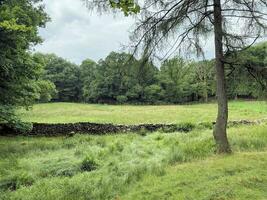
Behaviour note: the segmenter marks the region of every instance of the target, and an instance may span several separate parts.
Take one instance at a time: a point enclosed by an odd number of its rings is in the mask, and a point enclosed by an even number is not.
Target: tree
[[[147,98],[145,98],[145,88],[153,84],[157,83],[156,76],[158,70],[152,63],[142,62],[142,60],[138,60],[130,55],[131,54],[123,53],[111,52],[105,59],[101,59],[98,63],[88,60],[83,61],[80,67],[81,71],[81,78],[83,90],[83,97],[86,102],[113,103],[140,102],[147,102],[149,103]]]
[[[41,65],[35,63],[29,51],[32,46],[42,42],[42,41],[38,34],[38,28],[46,26],[44,25],[49,19],[42,5],[40,4],[41,0],[1,0],[0,3],[0,108],[0,122],[9,122],[13,124],[17,121],[15,115],[14,109],[18,106],[30,106],[39,96],[36,82],[41,74]]]
[[[80,76],[82,88],[82,100],[85,101],[89,102],[90,100],[90,87],[93,85],[91,85],[95,79],[95,75],[97,64],[97,63],[92,60],[88,59],[85,59],[80,66],[80,70],[81,78]]]
[[[160,101],[162,97],[162,89],[159,85],[155,84],[151,84],[153,85],[150,85],[146,87],[145,86],[144,93],[144,97],[145,101],[146,101],[151,104],[154,104]]]
[[[53,99],[57,101],[64,101],[75,102],[80,100],[81,96],[81,89],[80,72],[80,68],[76,65],[62,58],[57,56],[54,54],[46,54],[36,53],[34,57],[38,57],[39,62],[43,65],[44,65],[44,70],[43,79],[46,80],[50,81],[55,84],[57,92],[57,97],[56,95]]]
[[[194,76],[194,85],[197,89],[199,97],[200,95],[204,101],[204,102],[208,102],[208,99],[209,95],[214,95],[215,88],[214,83],[215,78],[214,69],[214,61],[212,60],[209,61],[205,60],[204,61],[194,62],[192,63],[194,70],[193,68]]]
[[[37,85],[38,89],[37,89],[39,94],[38,101],[43,103],[48,102],[55,96],[56,96],[57,92],[56,87],[51,81],[45,80],[39,80],[38,82],[37,80]]]
[[[121,53],[111,52],[106,58],[99,61],[94,73],[94,79],[91,83],[89,88],[87,90],[87,94],[89,94],[90,99],[96,102],[105,103],[115,103],[118,96],[125,95],[130,83],[129,82],[129,76],[132,66],[132,62],[127,65],[123,64],[129,60],[130,55],[125,53]],[[120,96],[119,99],[123,99]]]
[[[228,80],[228,84],[230,95],[237,97],[238,95],[251,97],[258,98],[266,97],[267,91],[267,58],[266,54],[267,50],[267,42],[263,42],[249,48],[245,50],[232,55],[228,55],[227,58],[228,64],[227,65],[229,73]]]
[[[174,57],[176,58],[169,59],[163,62],[163,63],[160,68],[159,79],[160,84],[164,91],[166,101],[173,103],[179,103],[183,102],[192,101],[194,100],[194,96],[192,99],[192,96],[197,93],[196,89],[194,86],[194,76],[193,67],[190,62],[178,57]]]
[[[139,5],[133,0],[109,0],[103,1],[87,0],[87,5],[102,8],[113,7],[122,9],[124,13],[129,14],[138,12],[141,16],[136,25],[136,28],[132,35],[132,39],[134,43],[134,53],[138,52],[138,49],[143,49],[146,56],[156,56],[158,54],[164,58],[171,55],[178,50],[186,49],[187,52],[194,49],[199,56],[202,52],[202,40],[210,34],[214,34],[215,54],[216,88],[218,106],[218,110],[216,123],[213,134],[216,142],[218,153],[229,153],[231,150],[227,137],[226,131],[228,116],[228,107],[226,91],[225,72],[225,54],[241,50],[247,47],[250,41],[255,42],[266,30],[266,12],[267,3],[263,0],[184,0],[161,1],[155,0],[144,0],[143,4]],[[171,44],[164,54],[163,47],[167,46]],[[234,26],[238,23],[239,27]]]

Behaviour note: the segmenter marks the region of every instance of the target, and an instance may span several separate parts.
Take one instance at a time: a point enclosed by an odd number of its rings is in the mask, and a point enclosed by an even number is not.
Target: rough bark
[[[222,25],[221,2],[221,0],[214,0],[214,24],[215,46],[215,58],[216,62],[215,62],[217,86],[216,85],[217,92],[218,110],[216,124],[213,132],[214,138],[216,142],[217,148],[217,152],[220,153],[230,153],[231,149],[227,138],[227,132],[226,132],[228,116],[228,105],[226,91],[225,75],[224,66],[224,58],[222,41],[223,37]]]

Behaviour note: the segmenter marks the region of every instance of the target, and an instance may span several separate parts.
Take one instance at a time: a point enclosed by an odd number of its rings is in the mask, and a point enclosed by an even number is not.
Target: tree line
[[[174,57],[163,62],[160,67],[156,67],[153,63],[142,59],[137,59],[126,53],[111,52],[107,57],[96,62],[90,59],[84,60],[81,65],[77,65],[53,54],[34,53],[33,57],[36,62],[43,67],[42,81],[38,81],[41,88],[39,102],[55,101],[74,102],[101,103],[121,104],[128,103],[141,104],[182,103],[196,101],[201,101],[206,102],[210,99],[214,99],[216,90],[215,81],[214,60],[198,61],[186,60],[179,57]],[[235,55],[229,55],[228,58],[229,63],[226,68],[227,94],[229,98],[260,98],[264,96],[267,87],[266,82],[267,78],[266,73],[266,56],[267,42],[261,43]],[[237,63],[232,66],[231,62]]]

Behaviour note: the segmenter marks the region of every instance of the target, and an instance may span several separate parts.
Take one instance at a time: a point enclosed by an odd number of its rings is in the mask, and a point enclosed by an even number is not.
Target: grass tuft
[[[84,158],[81,164],[81,170],[84,171],[92,171],[97,169],[98,167],[98,165],[95,159],[91,156],[88,156]]]

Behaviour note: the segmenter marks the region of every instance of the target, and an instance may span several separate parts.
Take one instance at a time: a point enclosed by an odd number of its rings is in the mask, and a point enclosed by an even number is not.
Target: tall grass
[[[189,133],[157,133],[141,135],[138,134],[97,136],[81,135],[76,135],[73,137],[53,137],[49,138],[37,137],[18,137],[12,138],[4,137],[0,137],[0,199],[25,199],[29,200],[42,199],[49,200],[60,199],[64,200],[73,199],[120,199],[120,195],[127,194],[137,184],[143,181],[144,177],[163,177],[168,176],[170,167],[203,160],[213,157],[215,151],[211,130],[195,130]],[[235,152],[255,152],[266,151],[267,143],[267,125],[261,125],[257,126],[242,126],[229,129],[229,135],[232,146]],[[188,176],[193,180],[195,175],[188,172]],[[191,167],[197,170],[198,166],[197,164]],[[232,162],[233,159],[226,160],[225,162]],[[187,183],[189,188],[192,187],[191,183]]]

